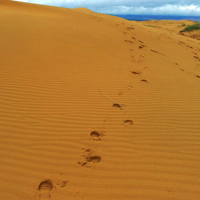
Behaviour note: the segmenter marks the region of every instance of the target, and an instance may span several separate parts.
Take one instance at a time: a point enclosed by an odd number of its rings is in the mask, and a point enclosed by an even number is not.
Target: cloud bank
[[[200,16],[200,1],[198,0],[161,0],[154,0],[152,3],[152,0],[112,0],[114,1],[106,0],[15,0],[18,1],[30,3],[34,3],[48,5],[63,7],[69,8],[84,7],[90,9],[95,12],[105,13],[110,14],[139,14],[166,15],[183,15]]]

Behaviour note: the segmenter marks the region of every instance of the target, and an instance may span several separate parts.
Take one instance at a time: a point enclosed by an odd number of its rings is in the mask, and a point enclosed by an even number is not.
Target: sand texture
[[[167,20],[149,20],[151,21],[147,21],[137,22],[137,23],[145,25],[145,26],[154,28],[164,30],[170,32],[170,34],[175,33],[184,36],[192,38],[199,40],[200,40],[200,30],[196,30],[184,32],[179,32],[181,31],[186,27],[190,25],[193,25],[197,23],[197,22],[186,20],[175,21]]]
[[[86,9],[80,8],[75,10],[0,0],[0,7],[0,149],[0,200],[200,200],[200,52],[200,41],[179,35],[164,29],[159,29],[115,17],[94,13]]]

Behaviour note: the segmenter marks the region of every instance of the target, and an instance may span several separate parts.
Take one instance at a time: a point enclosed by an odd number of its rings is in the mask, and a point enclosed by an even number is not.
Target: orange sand
[[[195,30],[187,32],[181,32],[180,34],[180,31],[184,29],[186,26],[196,24],[196,22],[187,20],[176,21],[166,20],[159,20],[161,21],[156,20],[152,20],[150,21],[146,21],[138,22],[139,24],[143,24],[145,26],[154,28],[158,29],[162,29],[170,32],[170,34],[174,33],[188,37],[200,40],[200,32],[199,30]]]
[[[0,0],[0,7],[0,117],[0,151],[1,155],[0,164],[0,200],[142,200],[199,200],[200,196],[200,79],[200,41],[172,33],[163,29],[157,29],[135,22],[131,22],[118,18],[94,13],[85,9],[67,9]]]

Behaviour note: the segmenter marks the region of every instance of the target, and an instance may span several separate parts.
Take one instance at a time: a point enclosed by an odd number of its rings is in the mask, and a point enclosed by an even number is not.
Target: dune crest
[[[90,14],[95,12],[92,11],[92,10],[82,7],[77,7],[79,8],[75,8],[72,10],[77,11]]]
[[[72,9],[68,9],[14,2],[4,0],[0,2],[0,52],[1,56],[0,63],[0,151],[1,155],[0,168],[0,200],[61,200],[66,199],[109,200],[130,200],[134,199],[143,200],[171,199],[184,200],[199,200],[200,160],[200,95],[199,91],[200,77],[200,62],[199,49],[200,41],[182,36],[164,29],[155,28],[136,22],[127,21],[116,17],[94,13],[81,8],[81,12],[76,12]]]
[[[169,20],[153,20],[149,21],[138,22],[139,24],[143,24],[145,26],[162,30],[169,31],[171,33],[173,33],[184,36],[199,40],[200,40],[200,35],[199,30],[188,31],[186,32],[181,32],[185,27],[196,24],[197,22],[192,21],[188,20],[173,21]]]

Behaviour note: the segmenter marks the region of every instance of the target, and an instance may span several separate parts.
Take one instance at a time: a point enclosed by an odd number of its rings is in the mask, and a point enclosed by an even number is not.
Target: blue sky
[[[80,7],[84,7],[96,12],[112,14],[141,14],[164,15],[183,15],[200,16],[200,0],[15,0],[17,1],[33,3],[48,5],[63,7],[70,8]]]

